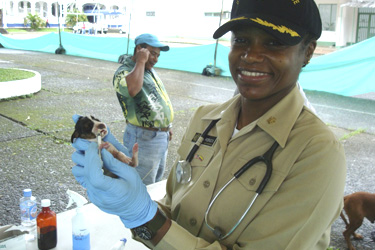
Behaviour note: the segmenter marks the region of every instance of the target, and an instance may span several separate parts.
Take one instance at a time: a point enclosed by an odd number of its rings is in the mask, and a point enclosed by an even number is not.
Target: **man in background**
[[[139,164],[136,169],[140,176],[143,182],[147,185],[161,180],[163,176],[165,168],[169,141],[172,135],[171,127],[174,115],[172,105],[162,82],[153,68],[158,61],[161,51],[167,52],[170,47],[160,43],[156,36],[149,34],[142,34],[135,38],[135,47],[133,56],[122,56],[121,61],[123,64],[116,72],[113,79],[113,84],[127,124],[123,138],[124,144],[130,151],[137,142],[139,147]]]

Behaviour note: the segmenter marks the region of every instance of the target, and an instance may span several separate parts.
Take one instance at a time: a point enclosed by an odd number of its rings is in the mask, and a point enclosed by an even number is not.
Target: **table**
[[[127,241],[125,249],[138,250],[149,249],[142,244],[134,240],[133,240],[129,229],[125,228],[118,216],[108,214],[100,210],[95,205],[91,204],[84,205],[82,209],[88,221],[90,228],[90,232],[91,250],[98,250],[109,249],[121,239],[126,238]],[[57,243],[56,250],[67,250],[72,249],[72,230],[71,219],[75,214],[75,208],[70,210],[57,214]],[[160,182],[148,185],[147,188],[150,195],[153,200],[158,200],[164,197],[166,181],[165,180]],[[38,250],[37,244],[37,240],[27,243],[27,250]]]

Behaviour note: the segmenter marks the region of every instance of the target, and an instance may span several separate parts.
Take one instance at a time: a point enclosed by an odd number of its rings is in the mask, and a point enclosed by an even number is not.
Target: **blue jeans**
[[[157,182],[161,180],[163,176],[165,168],[167,155],[168,151],[169,137],[169,132],[159,131],[153,131],[141,128],[128,123],[125,130],[123,140],[124,146],[128,148],[130,154],[132,154],[133,145],[137,142],[139,146],[139,154],[138,152],[139,163],[136,169],[144,183],[146,185]]]

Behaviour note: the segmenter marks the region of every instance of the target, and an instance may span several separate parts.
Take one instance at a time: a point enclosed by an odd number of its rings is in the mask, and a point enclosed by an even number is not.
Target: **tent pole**
[[[214,56],[214,69],[216,69],[216,61],[217,53],[218,43],[219,39],[216,39],[215,51]],[[225,0],[222,0],[221,9],[219,22],[219,26],[220,28],[221,24],[223,13],[223,1]]]

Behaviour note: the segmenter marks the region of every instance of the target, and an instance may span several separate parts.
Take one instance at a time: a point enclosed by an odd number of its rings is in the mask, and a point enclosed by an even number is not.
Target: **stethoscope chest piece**
[[[185,160],[180,160],[177,165],[176,168],[176,178],[178,183],[185,184],[191,181],[191,167],[190,163]]]
[[[220,119],[216,119],[218,120],[213,120],[201,135],[192,148],[189,153],[185,160],[180,160],[177,165],[176,168],[176,178],[177,182],[181,184],[185,184],[191,181],[192,171],[191,165],[190,163],[202,142],[204,141],[210,131]]]

